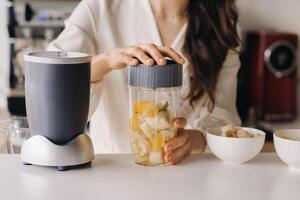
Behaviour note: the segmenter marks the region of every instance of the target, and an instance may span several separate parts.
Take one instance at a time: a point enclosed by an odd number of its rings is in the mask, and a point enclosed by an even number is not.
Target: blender
[[[63,171],[75,166],[79,166],[91,163],[94,158],[94,152],[91,140],[85,132],[86,126],[88,119],[90,91],[90,70],[91,56],[86,53],[45,51],[46,52],[33,52],[24,56],[25,62],[25,91],[26,107],[29,127],[31,130],[31,137],[23,142],[21,153],[21,158],[24,164],[30,164],[44,166],[56,166],[58,170]]]

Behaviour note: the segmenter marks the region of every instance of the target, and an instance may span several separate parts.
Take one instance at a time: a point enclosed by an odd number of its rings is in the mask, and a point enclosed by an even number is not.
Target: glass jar
[[[23,142],[31,136],[31,132],[29,128],[27,118],[25,117],[20,117],[14,116],[8,119],[0,120],[0,154],[2,153],[6,153],[19,154],[22,146]]]
[[[169,60],[165,66],[153,65],[152,67],[141,65],[129,68],[129,83],[130,105],[130,118],[131,148],[134,160],[137,164],[155,166],[164,164],[164,145],[170,140],[175,137],[177,130],[173,126],[173,122],[174,118],[179,116],[180,91],[182,84],[182,66]]]

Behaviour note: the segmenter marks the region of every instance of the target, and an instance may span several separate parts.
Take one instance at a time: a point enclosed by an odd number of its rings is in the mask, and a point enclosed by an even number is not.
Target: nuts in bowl
[[[228,163],[237,164],[241,164],[246,162],[252,159],[257,155],[258,155],[262,148],[265,140],[265,133],[260,130],[252,128],[239,127],[235,127],[231,125],[226,126],[217,128],[211,128],[206,131],[208,147],[216,157]]]
[[[248,132],[244,129],[235,128],[233,125],[227,125],[221,128],[221,136],[226,137],[244,138],[251,138],[255,136],[255,135],[249,132]]]

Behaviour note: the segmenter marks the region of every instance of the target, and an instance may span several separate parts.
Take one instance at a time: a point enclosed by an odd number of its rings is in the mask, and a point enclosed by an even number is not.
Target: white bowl
[[[273,134],[275,148],[276,152],[281,160],[287,164],[290,168],[295,170],[300,171],[300,129],[291,129],[287,130],[283,130],[277,131]],[[286,137],[288,138],[283,138]]]
[[[257,129],[251,128],[235,127],[241,129],[246,130],[246,131],[255,135],[255,137],[251,138],[236,138],[226,137],[220,136],[221,132],[221,128],[215,128],[207,129],[206,133],[208,146],[214,155],[220,159],[226,162],[234,164],[241,164],[246,162],[252,159],[259,154],[264,144],[265,138],[265,133]]]

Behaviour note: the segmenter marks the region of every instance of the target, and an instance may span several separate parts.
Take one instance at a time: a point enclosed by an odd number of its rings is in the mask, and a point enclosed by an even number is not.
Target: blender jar
[[[164,144],[175,137],[177,131],[173,126],[173,122],[174,118],[179,116],[179,108],[180,91],[182,84],[182,65],[176,63],[168,59],[167,65],[163,66],[155,65],[150,67],[141,64],[135,67],[129,67],[129,81],[130,107],[130,120],[131,144],[131,148],[134,159],[137,164],[146,165],[164,165]]]

